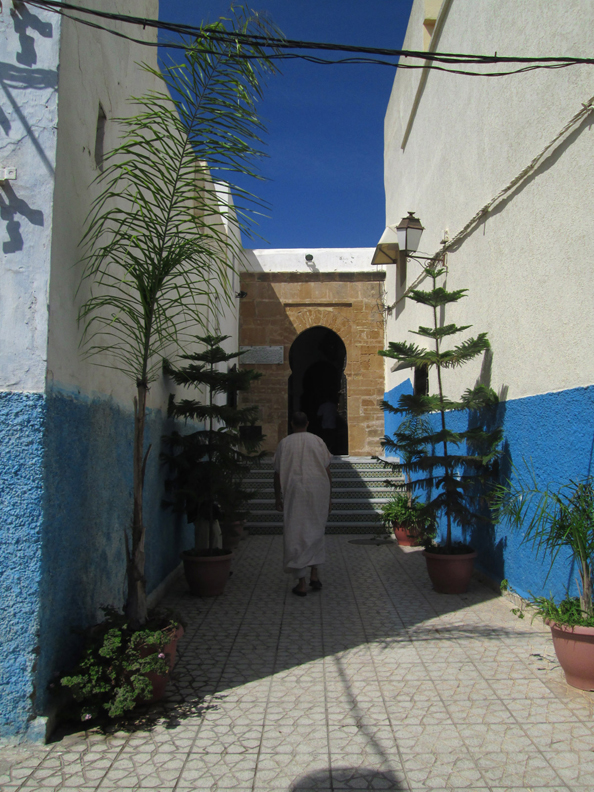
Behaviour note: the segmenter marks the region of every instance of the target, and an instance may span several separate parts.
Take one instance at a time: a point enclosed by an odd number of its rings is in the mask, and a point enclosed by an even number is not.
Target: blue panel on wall
[[[79,639],[71,630],[94,623],[101,618],[100,606],[111,605],[119,608],[124,602],[126,586],[125,532],[132,523],[132,461],[133,415],[108,398],[92,399],[61,391],[53,391],[48,398],[46,452],[46,512],[44,529],[41,604],[40,656],[37,672],[38,706],[41,712],[48,704],[47,686],[55,670],[67,668],[74,659]],[[162,508],[164,470],[159,460],[162,434],[171,429],[159,411],[148,411],[145,442],[151,445],[145,480],[144,517],[146,529],[146,564],[147,592],[153,590],[180,563],[179,552],[193,545],[193,531],[183,519]]]
[[[124,533],[132,521],[132,447],[133,415],[108,398],[87,399],[79,395],[55,390],[49,395],[9,393],[0,394],[0,607],[0,735],[9,736],[24,733],[31,718],[46,712],[51,700],[48,687],[55,672],[67,669],[76,659],[80,638],[72,631],[100,620],[102,605],[122,606],[126,590]],[[149,594],[180,562],[179,553],[193,544],[193,530],[184,520],[161,507],[164,473],[159,458],[162,434],[172,429],[158,410],[147,415],[146,444],[152,446],[145,479],[146,572]]]
[[[42,394],[0,393],[0,690],[0,735],[12,736],[25,730],[31,714],[31,698],[34,694],[33,685],[33,673],[37,657],[39,616],[38,597],[41,566],[43,479],[43,443],[46,409],[46,402]]]
[[[501,460],[500,481],[515,475],[514,470],[525,471],[527,461],[533,469],[541,486],[551,483],[562,484],[594,474],[594,386],[501,402],[496,412],[496,423],[502,426],[504,433],[504,454]],[[531,546],[523,543],[521,534],[502,524],[493,525],[477,523],[477,527],[465,534],[458,528],[453,538],[466,540],[479,551],[477,566],[497,581],[507,578],[514,589],[523,596],[551,594],[558,598],[563,597],[568,589],[575,595],[575,578],[577,571],[570,562],[568,553],[560,555],[548,579],[549,560],[536,556]],[[468,415],[464,413],[451,413],[447,415],[448,427],[455,431],[468,429]],[[386,433],[392,433],[400,421],[397,417],[386,414]],[[394,405],[403,391],[402,386],[386,394],[386,400]]]

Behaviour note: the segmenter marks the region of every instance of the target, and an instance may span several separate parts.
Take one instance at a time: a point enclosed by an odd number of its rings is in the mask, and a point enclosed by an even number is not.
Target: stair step
[[[395,491],[404,486],[404,478],[379,461],[369,458],[346,458],[332,459],[330,467],[333,484],[333,510],[328,518],[326,532],[372,534],[384,533],[381,518],[381,506],[389,501]],[[251,502],[251,512],[246,528],[253,533],[278,534],[282,533],[283,524],[281,515],[275,510],[273,480],[273,459],[269,457],[251,471],[245,482],[246,487],[256,491],[257,495]]]

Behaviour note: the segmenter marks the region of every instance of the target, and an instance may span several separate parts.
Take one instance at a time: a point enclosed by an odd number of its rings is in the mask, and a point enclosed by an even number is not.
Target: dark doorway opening
[[[307,414],[309,422],[309,431],[321,437],[326,443],[332,454],[339,455],[348,455],[347,382],[344,372],[346,365],[346,348],[341,338],[334,331],[322,326],[316,326],[301,333],[292,344],[289,355],[289,361],[292,373],[289,378],[288,389],[288,433],[292,431],[290,424],[291,415],[296,411],[301,411]]]

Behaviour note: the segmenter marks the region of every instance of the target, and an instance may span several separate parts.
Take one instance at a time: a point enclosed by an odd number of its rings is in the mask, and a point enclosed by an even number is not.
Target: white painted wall
[[[77,314],[88,293],[86,284],[79,289],[81,271],[79,243],[83,234],[84,222],[97,191],[93,181],[99,173],[95,160],[95,144],[99,103],[107,115],[104,149],[106,153],[117,144],[120,132],[116,119],[135,111],[128,101],[130,96],[140,96],[152,89],[163,91],[163,83],[137,65],[143,62],[153,68],[157,68],[157,49],[137,44],[64,20],[61,47],[58,119],[58,143],[50,297],[50,326],[48,360],[48,385],[88,395],[107,395],[131,410],[134,387],[130,379],[120,372],[96,365],[99,359],[83,360],[79,350],[80,329],[77,323]],[[237,300],[230,305],[214,299],[208,327],[232,336],[225,344],[238,348]],[[105,7],[131,15],[153,18],[158,17],[158,0],[108,0]],[[161,378],[150,386],[149,407],[165,407],[169,390],[167,381]],[[149,41],[156,41],[156,30],[134,28],[134,35]],[[219,190],[221,206],[225,212],[230,200],[229,191],[222,185]],[[232,223],[228,233],[237,234]]]
[[[466,238],[460,248],[448,255],[448,288],[468,288],[469,297],[447,310],[446,321],[474,325],[469,334],[488,330],[494,353],[491,383],[496,390],[508,387],[508,399],[593,384],[594,284],[594,112],[583,125],[575,129],[533,173]],[[485,203],[507,185],[558,133],[566,123],[594,94],[594,66],[576,66],[565,69],[486,78],[430,72],[419,97],[420,72],[398,70],[385,120],[386,224],[397,224],[409,209],[416,211],[426,229],[419,252],[431,254],[438,250],[445,228],[452,238]],[[589,0],[553,3],[548,0],[446,0],[442,6],[441,35],[432,45],[440,51],[516,55],[591,55],[594,4]],[[430,321],[429,310],[408,301],[398,304],[388,321],[388,339],[420,340],[407,331]],[[422,49],[423,0],[415,0],[404,47]],[[480,360],[447,376],[446,385],[455,393],[474,383],[480,372]],[[396,267],[387,267],[387,305],[396,299]],[[390,373],[391,361],[386,362],[386,387],[391,389],[409,376],[410,372]],[[418,264],[408,262],[407,287],[422,272]],[[401,145],[417,97],[418,104],[406,145]]]
[[[139,67],[140,62],[157,67],[157,48],[143,46],[65,19],[63,25],[61,46],[58,115],[58,139],[50,295],[50,324],[48,358],[48,385],[89,395],[109,395],[130,409],[134,386],[122,373],[93,364],[99,361],[83,360],[79,350],[80,330],[77,323],[78,309],[88,294],[86,285],[78,291],[81,272],[79,243],[82,237],[84,222],[98,187],[92,183],[99,172],[95,160],[95,144],[99,103],[107,116],[104,147],[106,153],[117,144],[120,131],[115,119],[134,112],[127,99],[131,96],[138,96],[153,88],[163,89],[162,83]],[[158,17],[158,0],[133,0],[123,3],[118,0],[106,0],[101,9],[154,18]],[[164,406],[167,396],[166,389],[161,379],[152,385],[149,394],[149,407]],[[156,30],[134,28],[134,37],[156,42]]]
[[[17,181],[0,181],[0,242],[2,249],[0,276],[0,390],[42,392],[45,387],[47,344],[47,320],[56,155],[58,66],[61,18],[56,14],[20,5],[17,12],[11,2],[4,2],[0,10],[0,166],[17,167]]]
[[[292,272],[311,273],[322,272],[326,273],[345,272],[367,272],[377,269],[383,269],[383,267],[371,267],[371,261],[375,248],[331,248],[305,249],[257,249],[245,251],[246,258],[244,267],[246,271],[260,272]],[[306,255],[313,255],[313,261],[306,261]]]

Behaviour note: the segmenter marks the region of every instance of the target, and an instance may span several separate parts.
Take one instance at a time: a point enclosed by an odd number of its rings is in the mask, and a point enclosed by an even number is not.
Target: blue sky
[[[298,248],[335,247],[374,247],[384,229],[385,214],[383,180],[383,122],[395,71],[385,66],[359,65],[321,66],[298,61],[288,61],[281,64],[282,73],[269,79],[260,113],[267,126],[267,158],[262,164],[262,173],[269,181],[257,185],[258,194],[270,204],[269,219],[261,220],[257,232],[267,240],[244,241],[247,247]],[[256,11],[267,11],[286,38],[400,49],[413,0],[262,0],[261,4],[250,4]],[[228,0],[160,0],[160,19],[193,24],[215,20],[226,13],[230,4]]]

